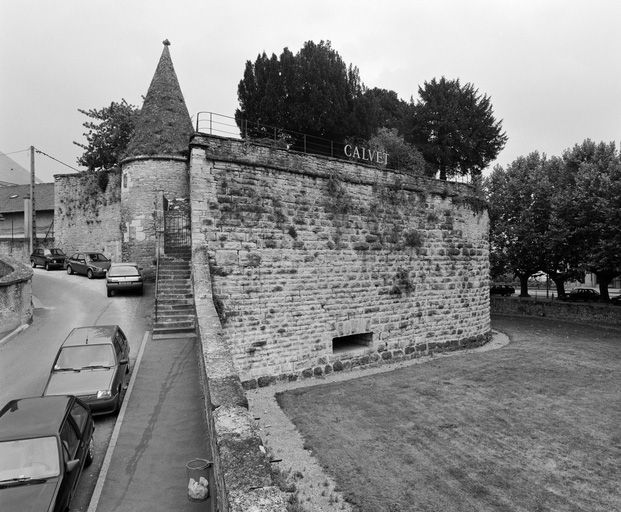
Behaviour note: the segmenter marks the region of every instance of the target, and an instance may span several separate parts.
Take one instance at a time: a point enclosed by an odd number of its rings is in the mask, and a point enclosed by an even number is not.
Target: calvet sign
[[[347,157],[366,161],[379,164],[387,165],[388,153],[382,151],[369,149],[363,147],[361,148],[348,144],[344,146],[344,152]]]

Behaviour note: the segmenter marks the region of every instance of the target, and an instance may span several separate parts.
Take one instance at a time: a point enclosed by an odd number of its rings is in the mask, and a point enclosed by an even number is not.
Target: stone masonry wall
[[[491,297],[491,313],[496,314],[526,316],[546,317],[566,321],[596,325],[603,325],[617,328],[621,328],[621,308],[606,303],[575,303],[556,300],[547,300],[528,298],[506,297]]]
[[[33,272],[30,268],[15,260],[4,255],[0,261],[0,338],[7,332],[20,326],[31,322],[33,314],[32,297],[32,283],[31,283]]]
[[[162,191],[167,199],[188,198],[187,160],[185,158],[168,156],[151,156],[131,159],[122,163],[121,204],[121,226],[123,238],[123,261],[135,261],[145,268],[147,273],[153,270],[156,251],[156,205],[159,191]]]
[[[104,172],[85,172],[77,174],[55,175],[54,195],[55,199],[54,226],[55,244],[66,252],[68,256],[77,251],[88,250],[101,252],[114,261],[121,261],[120,204],[120,172],[115,170]]]
[[[191,142],[190,180],[193,248],[207,248],[215,301],[235,366],[246,386],[260,385],[275,377],[294,378],[338,370],[357,364],[368,364],[486,342],[490,331],[488,273],[488,219],[486,211],[470,186],[418,178],[335,159],[309,156],[229,139],[196,135]],[[333,349],[333,338],[366,333],[359,348]]]

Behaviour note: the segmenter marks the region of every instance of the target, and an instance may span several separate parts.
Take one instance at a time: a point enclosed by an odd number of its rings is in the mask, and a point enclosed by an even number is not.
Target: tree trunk
[[[528,292],[528,282],[530,275],[531,274],[517,274],[518,279],[519,277],[520,283],[520,297],[530,297],[529,293]]]
[[[597,279],[598,277],[600,296],[600,300],[603,302],[608,302],[609,298],[608,287],[614,276],[609,273],[602,273],[600,274],[596,273]]]
[[[564,288],[565,279],[560,277],[556,277],[556,278],[553,277],[552,279],[555,284],[557,292],[557,297],[562,299],[565,295],[565,286]]]

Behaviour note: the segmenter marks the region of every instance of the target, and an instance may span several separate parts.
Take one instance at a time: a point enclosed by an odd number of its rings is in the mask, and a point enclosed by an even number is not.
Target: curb
[[[13,337],[24,330],[29,327],[29,324],[22,324],[2,338],[0,340],[0,348],[4,344],[6,343]]]

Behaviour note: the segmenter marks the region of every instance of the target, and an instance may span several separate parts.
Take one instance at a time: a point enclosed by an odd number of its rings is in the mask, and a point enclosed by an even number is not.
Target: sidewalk
[[[88,512],[109,512],[212,511],[211,499],[201,502],[193,502],[188,499],[187,480],[185,464],[195,458],[211,460],[206,423],[204,416],[204,403],[200,385],[196,346],[197,340],[185,339],[152,340],[149,335],[133,384],[128,390],[127,406],[120,414],[121,425],[116,440],[114,433],[111,444],[116,441],[109,464],[102,467],[103,485],[98,481]],[[210,481],[210,496],[214,489]]]

